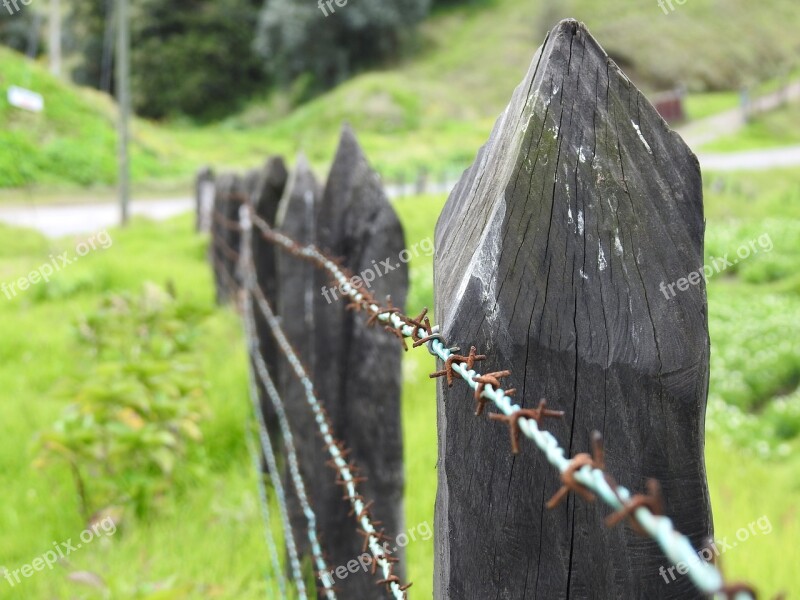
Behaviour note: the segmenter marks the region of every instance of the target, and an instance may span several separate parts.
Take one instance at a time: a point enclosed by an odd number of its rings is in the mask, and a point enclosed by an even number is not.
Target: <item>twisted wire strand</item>
[[[256,449],[253,437],[253,433],[250,429],[249,419],[246,419],[245,426],[245,435],[247,448],[256,474],[257,485],[262,519],[264,523],[264,531],[266,543],[273,567],[273,571],[278,582],[281,597],[286,598],[287,584],[281,567],[276,543],[272,531],[268,496],[261,465],[260,455]]]
[[[490,384],[481,384],[479,397],[492,402],[507,418],[515,417],[520,431],[544,453],[548,461],[563,474],[574,471],[573,476],[584,488],[595,493],[608,505],[616,511],[631,509],[631,515],[646,534],[656,541],[666,556],[676,564],[682,562],[688,565],[688,576],[699,590],[709,595],[736,600],[755,600],[755,593],[747,586],[726,586],[721,573],[715,566],[702,560],[688,538],[676,530],[670,517],[655,514],[646,506],[633,507],[631,492],[623,486],[611,485],[603,469],[586,465],[579,468],[574,458],[568,459],[565,451],[551,433],[540,428],[536,420],[517,415],[522,409],[510,400],[510,394],[501,387]],[[377,304],[367,292],[351,284],[352,275],[313,245],[301,245],[286,235],[275,230],[251,211],[251,221],[259,230],[263,238],[295,256],[311,263],[327,272],[356,307],[364,311],[402,339],[411,338],[417,347],[423,340],[431,354],[446,362],[454,352],[447,347],[437,329],[421,327],[419,323],[391,308],[387,309]],[[475,379],[481,377],[480,373],[461,364],[452,362],[451,370],[477,392],[480,385]]]
[[[215,235],[212,239],[213,246],[221,250],[226,257],[235,262],[239,260],[240,256],[239,252],[233,249],[223,238]]]
[[[242,227],[240,223],[225,216],[218,211],[214,210],[212,214],[213,220],[222,225],[224,229],[235,231],[242,231]]]
[[[288,514],[285,492],[282,482],[266,425],[258,403],[258,392],[252,368],[248,368],[248,379],[251,402],[258,424],[258,429],[262,450],[277,499],[284,532],[284,536],[292,572],[292,577],[296,586],[299,599],[304,600],[308,598],[296,545]]]
[[[354,514],[372,554],[375,565],[381,569],[384,578],[377,583],[386,585],[389,592],[397,600],[405,600],[407,596],[406,591],[411,584],[403,585],[393,571],[393,565],[380,543],[385,540],[383,533],[377,530],[370,515],[369,506],[358,492],[357,484],[360,479],[353,472],[353,467],[346,459],[346,451],[343,444],[337,440],[333,434],[333,429],[326,412],[316,394],[313,383],[307,374],[295,351],[286,337],[268,301],[260,288],[256,287],[253,291],[253,295],[278,344],[305,390],[306,399],[312,410],[327,450],[338,473]]]
[[[260,351],[257,337],[255,333],[255,323],[252,300],[252,290],[255,285],[255,274],[249,242],[249,235],[246,230],[243,246],[243,265],[245,273],[245,292],[243,302],[244,327],[247,344],[254,368],[276,412],[285,448],[291,478],[303,513],[307,522],[307,533],[316,570],[320,573],[328,573],[328,567],[324,557],[316,526],[317,519],[308,499],[305,485],[300,470],[295,443],[283,402],[271,377],[264,359]],[[320,577],[327,600],[336,600],[332,578]]]

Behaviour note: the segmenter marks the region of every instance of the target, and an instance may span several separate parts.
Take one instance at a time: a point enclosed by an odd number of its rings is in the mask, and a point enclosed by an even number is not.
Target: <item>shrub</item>
[[[149,285],[140,296],[110,294],[104,298],[98,310],[80,320],[77,329],[82,344],[90,348],[95,362],[84,379],[65,383],[63,391],[72,401],[51,429],[40,434],[38,466],[67,463],[75,482],[84,518],[109,505],[129,504],[141,515],[149,511],[155,501],[175,483],[179,467],[194,475],[202,470],[201,432],[199,426],[204,414],[204,388],[195,357],[191,352],[195,321],[199,315],[183,306],[157,287]]]

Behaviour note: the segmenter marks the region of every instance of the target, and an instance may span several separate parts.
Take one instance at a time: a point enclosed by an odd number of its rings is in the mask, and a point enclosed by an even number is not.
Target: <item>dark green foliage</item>
[[[9,16],[6,8],[0,2],[0,44],[8,46],[22,53],[28,53],[32,51],[37,57],[41,52],[42,48],[41,29],[41,21],[32,10],[26,9],[23,4],[19,4],[21,10]]]
[[[79,58],[71,74],[76,83],[97,88],[109,92],[113,90],[113,55],[114,45],[113,0],[77,0],[71,4],[71,10],[68,14],[65,23],[63,44],[65,53],[70,54],[75,53]]]
[[[280,82],[287,82],[302,74],[310,75],[319,89],[337,84],[360,69],[397,56],[402,39],[413,26],[427,15],[430,8],[430,0],[352,0],[339,7],[335,2],[318,4],[311,0],[266,0],[259,18],[255,47],[266,63],[268,69]]]
[[[235,111],[243,100],[263,83],[263,72],[251,46],[258,11],[251,0],[183,0],[166,3],[156,0],[145,0],[136,4],[132,20],[132,86],[135,111],[144,116],[158,118],[181,114],[203,119],[214,118]]]

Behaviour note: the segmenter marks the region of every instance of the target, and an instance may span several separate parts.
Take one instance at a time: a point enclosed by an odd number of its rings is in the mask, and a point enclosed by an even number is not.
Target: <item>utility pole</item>
[[[130,193],[130,175],[128,149],[129,140],[130,97],[129,48],[130,44],[129,37],[128,0],[117,0],[117,42],[116,65],[116,81],[117,101],[119,109],[118,136],[118,173],[119,197],[121,212],[121,225],[126,225],[128,220]]]
[[[49,31],[49,60],[50,72],[58,78],[61,74],[61,9],[60,0],[50,0]]]

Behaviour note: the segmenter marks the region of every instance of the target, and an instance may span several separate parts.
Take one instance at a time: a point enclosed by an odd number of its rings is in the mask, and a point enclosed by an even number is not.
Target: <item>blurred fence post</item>
[[[247,176],[248,200],[256,215],[274,227],[279,203],[286,185],[288,173],[283,159],[277,155],[269,158],[262,168],[251,171]],[[277,249],[259,234],[256,228],[251,238],[251,252],[257,284],[273,307],[277,306],[279,283],[277,273]],[[277,381],[279,351],[269,327],[260,311],[255,311],[254,316],[256,334],[262,356],[274,380]],[[262,410],[272,439],[280,439],[279,427],[273,405],[259,381],[259,393]]]
[[[279,282],[276,310],[282,321],[284,331],[290,343],[309,369],[317,360],[313,335],[315,327],[314,312],[314,266],[280,251],[276,257],[277,278]],[[321,195],[321,189],[309,167],[305,157],[301,155],[290,175],[279,204],[276,219],[276,228],[301,244],[311,244],[315,242],[316,216]],[[327,454],[319,443],[313,443],[308,433],[316,429],[314,418],[306,403],[305,391],[302,384],[294,374],[285,357],[281,356],[278,361],[277,384],[285,403],[286,413],[294,431],[306,433],[298,437],[301,442],[298,448],[301,458],[300,462],[304,480],[310,488],[314,481],[313,477],[330,477],[332,472],[323,466],[328,459]],[[301,530],[307,526],[293,486],[287,485],[287,501],[292,527]],[[307,539],[302,538],[297,541],[302,554],[307,555],[310,549]],[[284,481],[289,482],[289,474],[284,472]]]
[[[214,174],[210,167],[207,166],[200,169],[196,175],[195,184],[195,228],[197,232],[209,232],[211,224],[210,222],[214,199],[215,192],[214,187]]]
[[[400,402],[401,382],[401,348],[398,341],[378,328],[368,328],[363,317],[352,313],[338,291],[325,275],[300,263],[295,257],[287,256],[279,258],[280,315],[291,341],[298,347],[339,438],[344,440],[359,471],[367,480],[359,485],[365,498],[375,502],[371,512],[391,538],[404,531],[403,494],[404,482]],[[370,168],[350,129],[345,127],[327,183],[322,195],[305,161],[300,159],[279,207],[279,228],[302,242],[311,242],[339,259],[354,275],[373,268],[378,261],[390,259],[393,270],[370,281],[370,291],[382,302],[389,293],[399,307],[405,302],[408,284],[407,267],[396,258],[405,247],[402,228],[383,191],[377,174]],[[299,440],[300,469],[307,484],[311,503],[317,511],[318,526],[331,568],[346,564],[362,555],[362,538],[357,534],[353,518],[330,469],[325,466],[328,457],[320,437],[308,434],[315,429],[301,386],[280,379],[290,420]],[[335,582],[343,598],[385,598],[385,591],[369,573],[359,571]],[[404,578],[402,561],[394,573]],[[403,552],[400,548],[394,555],[402,560]]]
[[[599,429],[605,440],[605,467],[619,482],[635,492],[644,492],[648,477],[662,482],[665,512],[698,548],[712,532],[703,454],[709,351],[705,289],[701,276],[676,290],[673,283],[701,269],[704,228],[701,179],[697,159],[581,25],[566,20],[551,31],[489,139],[450,196],[436,227],[435,284],[436,319],[449,346],[471,342],[489,358],[481,364],[481,373],[510,370],[503,387],[517,389],[519,405],[530,410],[544,397],[550,408],[566,412],[564,418],[542,421],[571,457],[590,450],[591,431]],[[508,425],[483,417],[475,417],[473,392],[464,386],[452,386],[438,380],[439,478],[436,513],[434,596],[439,599],[486,598],[701,598],[688,578],[666,579],[659,568],[672,566],[656,544],[638,537],[627,525],[603,526],[609,512],[601,502],[591,504],[572,493],[551,511],[544,506],[562,485],[557,472],[530,440],[521,440],[519,455],[510,453]]]
[[[241,206],[249,200],[243,178],[237,174],[223,173],[217,180],[211,217],[211,245],[209,250],[214,274],[217,304],[223,304],[229,302],[240,287],[238,268],[240,253],[241,234],[239,218]]]

